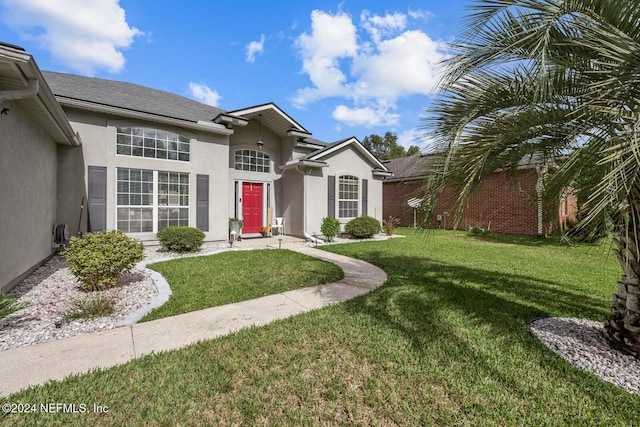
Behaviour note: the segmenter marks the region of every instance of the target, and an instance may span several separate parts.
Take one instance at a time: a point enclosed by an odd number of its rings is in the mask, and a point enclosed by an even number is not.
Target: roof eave
[[[377,177],[392,177],[393,175],[393,173],[389,171],[374,169],[373,171],[373,175]]]
[[[280,166],[281,170],[293,169],[298,167],[319,168],[327,167],[329,165],[325,162],[320,161],[305,159],[297,159],[288,162]]]
[[[88,101],[62,97],[58,97],[58,100],[62,106],[106,114],[110,114],[123,117],[143,120],[195,130],[223,135],[230,135],[234,133],[234,129],[229,129],[223,125],[217,123],[206,121],[200,121],[196,122],[153,114],[114,106],[98,104]]]
[[[35,61],[32,55],[27,53],[19,47],[5,44],[0,44],[0,59],[10,63],[19,70],[20,77],[26,88],[29,84],[29,80],[36,80],[38,83],[37,93],[31,98],[35,100],[43,111],[47,114],[49,121],[53,126],[52,132],[57,136],[52,135],[57,142],[73,146],[81,146],[81,140],[79,134],[75,132],[61,106],[57,101]]]
[[[240,116],[232,115],[224,113],[221,113],[213,119],[213,122],[217,124],[222,124],[228,126],[245,126],[249,124],[249,119]]]

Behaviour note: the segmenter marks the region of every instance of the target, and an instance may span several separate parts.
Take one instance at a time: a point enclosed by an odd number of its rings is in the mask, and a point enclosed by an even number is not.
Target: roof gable
[[[388,172],[388,168],[359,141],[356,137],[352,137],[336,142],[320,150],[315,151],[304,157],[307,158],[305,159],[319,161],[342,149],[347,148],[353,149],[359,152],[371,165],[374,169],[378,169],[382,171]]]
[[[237,116],[249,119],[260,120],[263,126],[269,129],[276,134],[282,137],[293,133],[301,137],[309,137],[311,133],[281,109],[274,103],[268,103],[227,112],[226,114],[233,116]]]

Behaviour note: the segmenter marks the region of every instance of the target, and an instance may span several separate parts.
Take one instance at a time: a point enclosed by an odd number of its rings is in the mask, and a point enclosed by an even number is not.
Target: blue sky
[[[315,138],[330,142],[354,135],[361,140],[368,135],[395,131],[402,145],[424,145],[421,117],[434,92],[438,76],[437,63],[446,56],[445,43],[453,40],[460,30],[461,19],[470,0],[320,1],[270,1],[60,0],[0,0],[0,41],[21,46],[34,56],[41,69],[79,74],[129,82],[171,92],[228,110],[234,110],[273,101],[312,133]]]

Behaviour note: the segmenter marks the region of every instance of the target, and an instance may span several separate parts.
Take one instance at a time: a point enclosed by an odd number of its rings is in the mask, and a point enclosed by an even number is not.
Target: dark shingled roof
[[[393,177],[387,179],[387,181],[400,181],[421,179],[425,177],[429,171],[431,171],[434,164],[437,160],[437,157],[433,155],[424,155],[418,154],[413,156],[403,157],[394,159],[384,162],[385,166],[393,173]]]
[[[419,154],[413,156],[398,158],[384,162],[385,166],[393,173],[393,177],[387,179],[387,181],[410,181],[425,178],[429,172],[432,172],[434,167],[440,158],[438,154],[427,154],[425,155]],[[532,168],[546,163],[540,154],[525,155],[518,163],[516,167],[525,169]],[[549,165],[553,166],[554,162]]]
[[[147,113],[194,122],[201,121],[210,121],[225,110],[211,106],[174,94],[130,83],[56,72],[42,71],[48,84],[60,102],[64,104],[64,99],[80,100],[108,106],[112,106],[134,111]]]

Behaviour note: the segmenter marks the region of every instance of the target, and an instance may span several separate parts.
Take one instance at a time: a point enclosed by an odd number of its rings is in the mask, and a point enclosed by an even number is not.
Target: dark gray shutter
[[[363,178],[362,183],[362,206],[361,215],[364,216],[368,215],[368,180]]]
[[[196,190],[196,227],[203,231],[209,231],[209,175],[197,175]]]
[[[336,189],[335,180],[335,176],[330,175],[328,178],[328,216],[334,218],[335,218],[335,202],[336,198],[335,193]]]
[[[106,229],[106,205],[107,183],[107,167],[88,166],[88,199],[87,203],[88,209],[88,213],[89,231],[93,232],[98,231],[102,231]]]

